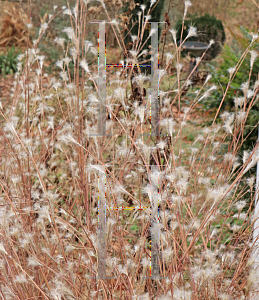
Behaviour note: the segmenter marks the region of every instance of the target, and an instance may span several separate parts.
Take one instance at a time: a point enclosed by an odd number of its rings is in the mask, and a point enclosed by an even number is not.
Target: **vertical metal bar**
[[[159,257],[159,231],[158,224],[159,226],[158,211],[158,177],[154,176],[153,179],[151,176],[151,186],[152,190],[151,191],[152,195],[151,206],[151,278],[154,279],[159,279],[159,263],[158,265]],[[156,174],[154,173],[158,172],[158,168],[156,165],[152,165],[151,168],[151,174]]]
[[[106,279],[106,225],[106,199],[105,190],[106,176],[105,171],[101,172],[101,170],[98,175],[98,279]],[[97,167],[104,169],[102,165]]]
[[[106,134],[106,106],[105,108],[106,100],[106,31],[105,22],[101,22],[100,24],[99,22],[99,42],[98,40],[99,48],[99,53],[98,70],[98,74],[99,76],[98,81],[99,97],[98,114],[99,112],[98,119],[98,136],[105,136]]]
[[[255,269],[258,265],[258,261],[259,262],[257,258],[259,257],[259,200],[258,202],[259,194],[258,196],[259,190],[259,162],[257,162],[257,167],[256,184],[255,203],[255,215],[257,219],[255,220],[254,227],[253,235],[254,247],[254,258],[257,259],[257,264],[253,264]],[[258,126],[258,142],[259,140],[259,124]]]
[[[152,33],[151,38],[151,88],[151,135],[154,136],[159,136],[160,131],[159,130],[159,88],[158,57],[158,23],[156,22],[152,22],[151,25],[151,29]]]

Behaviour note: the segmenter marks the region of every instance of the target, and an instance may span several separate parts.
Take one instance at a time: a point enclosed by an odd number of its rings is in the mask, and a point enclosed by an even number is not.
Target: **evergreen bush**
[[[206,110],[214,108],[218,108],[221,102],[229,81],[231,68],[235,67],[248,46],[251,42],[252,38],[247,29],[240,27],[243,36],[236,35],[231,46],[224,45],[222,56],[223,60],[219,67],[216,67],[217,62],[206,63],[211,71],[213,83],[219,87],[214,92],[211,97],[202,101],[203,105]],[[251,66],[250,62],[252,54],[247,51],[247,55],[245,57],[231,83],[221,107],[220,113],[226,111],[231,112],[235,112],[235,102],[242,97],[245,97],[244,93],[247,84],[251,98],[248,94],[246,98],[246,110],[254,96],[250,93],[256,93],[258,82],[259,60],[255,59],[251,71]],[[255,100],[249,113],[246,121],[243,136],[245,140],[242,145],[239,151],[249,150],[253,149],[258,137],[258,129],[256,125],[259,121],[259,106],[258,101]],[[253,50],[258,53],[259,46],[259,42],[255,42],[252,47],[249,47],[249,51]]]
[[[202,16],[198,16],[196,15],[188,15],[186,20],[184,21],[184,25],[182,39],[183,40],[185,39],[188,33],[189,26],[195,26],[197,29],[198,37],[192,37],[188,38],[188,41],[197,41],[202,42],[209,43],[212,38],[215,43],[208,49],[204,58],[206,60],[210,60],[216,57],[220,53],[221,49],[224,44],[226,38],[224,28],[222,22],[215,17],[208,14]],[[176,24],[177,36],[177,40],[180,40],[181,36],[182,28],[182,18]],[[186,51],[181,54],[185,55]]]

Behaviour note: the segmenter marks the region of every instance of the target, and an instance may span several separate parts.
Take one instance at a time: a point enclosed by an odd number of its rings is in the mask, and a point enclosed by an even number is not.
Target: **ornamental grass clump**
[[[210,82],[210,75],[197,93],[190,106],[184,104],[183,90],[192,80],[192,73],[183,83],[181,76],[180,46],[175,45],[175,50],[159,76],[159,136],[150,135],[154,107],[150,107],[150,97],[148,80],[133,66],[106,72],[106,103],[99,93],[100,76],[94,65],[98,63],[98,45],[87,39],[87,26],[92,17],[87,14],[90,4],[78,0],[75,7],[56,8],[56,13],[49,21],[63,13],[71,19],[71,27],[66,30],[69,42],[57,65],[62,70],[56,77],[44,72],[44,53],[39,52],[37,46],[48,25],[44,26],[32,47],[19,57],[19,61],[24,60],[24,65],[18,63],[12,94],[12,107],[1,107],[1,127],[0,258],[0,289],[3,299],[172,299],[248,299],[258,292],[258,279],[257,259],[254,253],[253,227],[257,218],[254,214],[255,188],[255,176],[243,181],[243,176],[258,160],[257,144],[252,152],[246,153],[242,160],[238,154],[244,128],[244,117],[239,106],[236,113],[221,115],[224,125],[213,124],[209,127],[205,127],[189,146],[190,155],[184,147],[184,131],[190,124],[190,115],[194,112],[201,97],[210,97],[210,91],[215,88]],[[163,84],[168,78],[166,72],[171,64],[178,66],[175,78],[177,89],[162,90]],[[137,42],[128,54],[128,61],[144,62]],[[101,104],[105,104],[106,135],[99,135]],[[109,21],[114,17],[109,11],[110,2],[99,3]],[[100,277],[101,257],[105,254],[107,279]],[[118,20],[118,27],[113,26],[115,35],[123,48],[123,40],[118,30],[123,24]],[[96,56],[92,65],[87,60],[88,50]],[[100,209],[100,204],[105,194],[105,216]],[[140,24],[138,39],[142,37],[146,24]],[[106,221],[105,232],[100,229],[102,215]],[[155,252],[149,247],[155,242],[160,246]],[[74,63],[74,70],[65,67],[72,59]],[[150,278],[150,263],[152,277],[155,271],[161,279]],[[140,13],[150,17],[150,8],[147,12],[140,9]],[[248,115],[251,104],[242,111]],[[60,40],[57,45],[63,52],[63,44]],[[254,102],[258,92],[258,86],[253,95]],[[159,206],[159,223],[156,215]],[[191,1],[186,1],[187,11]],[[173,113],[175,108],[179,108],[177,114]],[[132,89],[133,81],[137,92]],[[100,233],[105,237],[100,241]],[[75,76],[71,77],[70,70]]]

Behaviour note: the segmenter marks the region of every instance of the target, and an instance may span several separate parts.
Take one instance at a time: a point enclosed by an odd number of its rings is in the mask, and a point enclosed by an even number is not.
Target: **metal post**
[[[151,278],[154,279],[159,279],[159,263],[158,265],[159,259],[159,231],[158,224],[159,226],[158,213],[158,180],[152,180],[152,177],[151,180],[151,185],[152,189],[151,191],[152,195],[151,210]],[[151,168],[151,173],[153,174],[158,171],[158,167],[156,165],[152,165]]]
[[[258,199],[259,185],[259,160],[257,163],[257,167],[256,184],[255,203],[255,214],[256,220],[254,224],[253,238],[254,244],[254,256],[255,260],[258,256],[259,258],[259,203]],[[258,126],[258,142],[259,140],[259,124]],[[254,267],[255,269],[257,266],[257,264],[255,264]]]
[[[152,136],[156,136],[158,137],[160,132],[159,129],[159,78],[158,67],[159,69],[158,62],[158,23],[152,22],[151,25],[151,31],[153,30],[154,32],[151,37],[151,52],[152,50],[151,57],[151,134]]]
[[[105,108],[106,100],[106,50],[105,52],[106,46],[106,42],[105,35],[106,33],[105,22],[101,22],[100,24],[99,22],[99,56],[98,73],[99,77],[98,79],[99,99],[99,103],[98,107],[99,111],[98,120],[98,136],[105,136],[106,134],[106,106]]]
[[[106,279],[106,225],[106,207],[105,186],[105,182],[106,176],[105,171],[101,172],[99,172],[98,177],[98,279]],[[99,168],[103,168],[104,169],[103,166],[99,166]]]

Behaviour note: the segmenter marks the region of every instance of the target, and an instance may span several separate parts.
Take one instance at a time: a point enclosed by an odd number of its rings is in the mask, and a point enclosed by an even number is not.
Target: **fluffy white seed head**
[[[175,45],[177,44],[176,37],[177,31],[174,29],[168,31],[172,32],[170,33],[172,34]]]
[[[187,12],[190,6],[192,6],[192,3],[188,0],[186,0],[185,3],[184,15],[184,19],[185,19]]]
[[[250,43],[252,43],[258,39],[258,34],[252,34],[252,42]]]
[[[251,58],[250,59],[250,67],[252,68],[255,61],[258,55],[258,54],[255,50],[251,50],[253,51],[250,51]]]
[[[7,254],[7,253],[4,247],[3,243],[0,243],[0,253],[2,253]]]
[[[140,5],[140,7],[144,14],[144,11],[146,7],[146,5]]]
[[[157,29],[152,28],[150,31],[149,37],[150,37],[156,33],[157,31]]]
[[[150,4],[151,2],[150,7],[151,7],[158,1],[156,0],[150,0]]]
[[[197,28],[193,26],[190,26],[189,31],[188,29],[188,33],[186,39],[191,38],[189,37],[197,36]]]
[[[238,125],[242,123],[246,116],[246,112],[242,111],[240,111],[237,116],[237,123]]]
[[[84,60],[83,59],[80,63],[80,65],[84,70],[86,73],[90,73],[89,66],[88,68],[88,63]]]
[[[247,96],[247,94],[249,87],[249,82],[247,82],[249,81],[245,82],[241,84],[241,88],[240,89],[242,90],[245,97]]]
[[[210,46],[214,44],[215,42],[212,38],[209,43]]]
[[[236,67],[232,67],[228,69],[229,75],[230,73],[229,77],[231,78],[234,73],[236,69]]]
[[[235,106],[236,108],[240,107],[241,108],[244,103],[245,97],[235,97],[234,100]]]
[[[251,190],[253,189],[254,182],[255,180],[255,176],[251,176],[251,177],[247,179],[247,183]]]
[[[47,23],[43,23],[40,28],[39,35],[40,37],[40,35],[45,33],[46,29],[48,28],[48,24]]]

